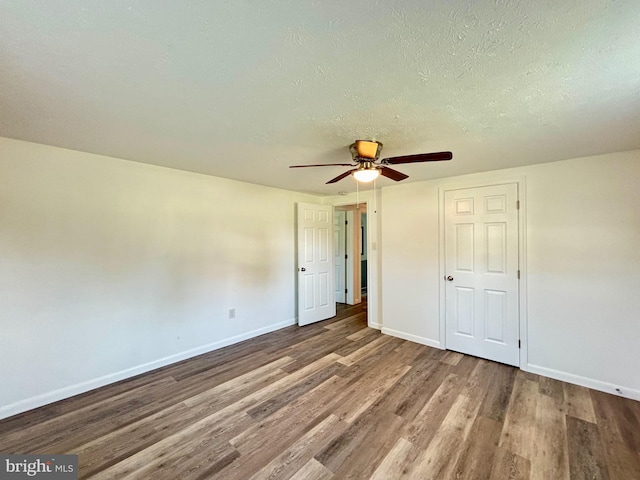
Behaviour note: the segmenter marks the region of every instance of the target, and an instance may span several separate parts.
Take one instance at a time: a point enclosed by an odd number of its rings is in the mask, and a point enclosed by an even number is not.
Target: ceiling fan
[[[288,168],[299,168],[329,166],[340,166],[355,167],[328,181],[327,184],[331,184],[339,181],[352,174],[357,181],[364,182],[368,182],[372,181],[381,175],[396,181],[400,181],[408,178],[408,175],[388,167],[387,165],[392,165],[423,162],[451,160],[453,157],[452,152],[440,152],[391,157],[378,160],[382,150],[383,144],[379,142],[370,140],[358,140],[349,147],[353,159],[353,163],[316,164],[310,165],[293,165]]]

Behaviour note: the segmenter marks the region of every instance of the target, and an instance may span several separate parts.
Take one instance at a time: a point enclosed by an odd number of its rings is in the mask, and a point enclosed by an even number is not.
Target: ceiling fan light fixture
[[[354,171],[352,175],[357,181],[365,183],[370,182],[376,179],[380,174],[379,169],[375,168],[365,168],[363,169],[358,169]]]
[[[356,181],[365,183],[370,182],[381,176],[397,182],[407,179],[409,176],[388,166],[390,165],[405,164],[450,160],[454,157],[451,151],[447,151],[408,155],[379,159],[383,145],[382,143],[374,140],[357,140],[348,147],[354,163],[333,163],[302,165],[291,165],[290,168],[320,167],[327,166],[343,166],[352,168],[326,182],[327,185],[336,183],[349,176],[353,176]]]

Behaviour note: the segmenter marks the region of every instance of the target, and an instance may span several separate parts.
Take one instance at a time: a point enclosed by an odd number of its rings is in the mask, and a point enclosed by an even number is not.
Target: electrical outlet
[[[233,309],[229,309],[228,316],[229,319],[231,319],[235,318],[236,314],[235,308],[231,308]]]

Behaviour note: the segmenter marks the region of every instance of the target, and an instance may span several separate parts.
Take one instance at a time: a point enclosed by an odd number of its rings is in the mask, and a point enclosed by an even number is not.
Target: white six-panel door
[[[512,365],[519,366],[518,256],[518,214],[517,205],[518,195],[517,184],[501,185],[455,190],[445,192],[445,246],[446,348],[484,358]]]
[[[298,283],[298,324],[302,326],[332,317],[336,314],[334,278],[333,227],[333,207],[329,206],[303,203],[297,203]]]

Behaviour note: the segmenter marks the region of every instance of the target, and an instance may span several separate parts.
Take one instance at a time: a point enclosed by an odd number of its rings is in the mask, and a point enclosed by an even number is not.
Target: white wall
[[[623,395],[640,399],[640,251],[640,186],[640,150],[439,180],[387,187],[382,189],[382,320],[384,328],[434,346],[444,340],[439,324],[438,187],[452,183],[483,182],[522,176],[526,177],[526,198],[523,203],[526,210],[528,354],[527,370],[608,391],[620,387]]]
[[[321,201],[317,197],[57,148],[0,138],[0,407],[0,418],[178,360],[295,322],[295,201]],[[236,319],[227,320],[229,308],[236,308]]]

